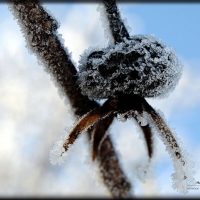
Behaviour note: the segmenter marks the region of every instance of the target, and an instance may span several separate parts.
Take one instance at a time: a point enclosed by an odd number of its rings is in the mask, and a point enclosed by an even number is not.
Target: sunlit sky
[[[49,152],[55,141],[62,133],[65,128],[71,126],[75,119],[71,114],[70,106],[64,103],[49,76],[38,63],[36,57],[28,52],[24,38],[6,3],[0,3],[0,123],[1,127],[0,140],[0,196],[63,196],[67,197],[76,196],[83,197],[87,196],[102,197],[109,197],[109,194],[98,178],[97,168],[90,158],[89,147],[85,133],[79,138],[69,156],[69,161],[61,166],[53,165],[49,162]],[[195,163],[196,174],[195,179],[200,182],[200,162],[199,158],[200,150],[200,128],[199,124],[200,114],[200,18],[200,3],[121,3],[119,7],[127,20],[127,24],[131,29],[129,34],[150,34],[160,39],[166,44],[173,47],[184,67],[182,76],[178,85],[167,99],[146,99],[154,108],[162,111],[169,125],[176,133],[186,148]],[[147,154],[141,134],[138,130],[133,121],[123,122],[115,121],[109,132],[113,140],[123,168],[129,180],[134,186],[136,196],[158,196],[165,197],[174,196],[179,197],[200,196],[200,185],[198,190],[191,190],[186,195],[176,192],[172,187],[171,175],[174,171],[172,161],[159,137],[155,136],[154,170],[151,178],[143,184],[137,177],[137,172],[144,167]],[[99,3],[78,3],[74,4],[66,2],[59,3],[47,3],[43,4],[60,23],[59,32],[65,41],[65,45],[72,54],[72,58],[78,67],[79,57],[83,51],[91,46],[107,42],[97,9]]]

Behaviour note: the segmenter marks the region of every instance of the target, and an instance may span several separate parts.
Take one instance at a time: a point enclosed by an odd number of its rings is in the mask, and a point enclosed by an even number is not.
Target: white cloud
[[[65,40],[65,44],[68,48],[71,53],[72,51],[72,58],[78,63],[79,57],[83,52],[84,50],[90,46],[97,45],[103,40],[103,31],[101,23],[99,19],[99,14],[96,9],[97,9],[98,4],[78,4],[72,8],[67,14],[64,20],[61,21],[61,26],[58,32],[62,34],[62,35]]]

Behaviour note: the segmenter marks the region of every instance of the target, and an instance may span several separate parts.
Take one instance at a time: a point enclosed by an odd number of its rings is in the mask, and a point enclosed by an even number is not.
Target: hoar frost
[[[186,150],[179,138],[177,138],[176,134],[170,130],[168,126],[164,121],[164,115],[159,111],[157,111],[155,116],[151,115],[151,118],[149,115],[149,124],[150,124],[153,131],[158,133],[158,135],[166,146],[166,151],[168,152],[172,159],[175,172],[172,175],[173,184],[173,188],[180,192],[184,193],[188,193],[187,186],[195,184],[194,173],[195,175],[194,166],[194,162],[191,161],[191,157]]]
[[[80,63],[78,75],[78,82],[83,94],[95,99],[102,99],[112,97],[117,97],[118,94],[122,93],[138,95],[142,97],[149,97],[164,96],[173,90],[177,84],[180,78],[182,70],[182,66],[178,59],[174,50],[170,47],[165,45],[158,39],[153,36],[143,35],[135,35],[129,40],[109,46],[100,50],[98,47],[91,48],[83,53],[79,62]]]
[[[141,113],[137,111],[133,110],[130,110],[125,113],[121,114],[118,114],[118,119],[121,121],[125,121],[130,118],[134,117],[140,126],[146,126],[148,123],[153,131],[153,132],[157,133],[165,145],[166,147],[166,151],[168,152],[172,159],[175,172],[172,175],[173,184],[173,188],[180,192],[184,193],[188,193],[187,186],[195,184],[194,174],[195,174],[194,168],[194,164],[191,160],[191,156],[187,153],[186,149],[183,145],[179,138],[177,138],[176,134],[170,130],[168,126],[164,121],[164,115],[159,111],[154,112],[154,116],[144,111]],[[151,174],[153,170],[153,166],[149,163],[147,164],[143,168],[139,168],[139,169],[137,173],[138,178],[144,182]],[[151,158],[151,162],[153,162],[152,160]]]

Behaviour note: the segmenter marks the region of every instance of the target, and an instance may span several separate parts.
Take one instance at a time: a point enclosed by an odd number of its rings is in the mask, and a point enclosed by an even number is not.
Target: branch
[[[123,42],[123,38],[130,39],[130,38],[129,34],[124,24],[122,19],[121,18],[120,13],[117,7],[116,2],[115,0],[103,0],[103,3],[107,14],[107,18],[109,22],[109,27],[115,42],[116,43],[118,43]]]
[[[113,198],[114,197],[120,198],[127,197],[131,197],[131,187],[132,187],[128,181],[127,181],[126,177],[123,172],[121,168],[120,169],[120,164],[116,156],[115,157],[115,152],[112,143],[109,142],[109,138],[110,137],[106,136],[101,145],[99,150],[101,156],[98,157],[98,159],[101,163],[101,168],[100,168],[104,182],[107,186],[110,191],[112,191]]]
[[[58,88],[59,91],[64,98],[69,100],[70,103],[75,115],[79,117],[100,105],[97,102],[89,100],[87,96],[82,95],[76,83],[76,69],[71,60],[68,51],[60,41],[60,37],[57,33],[58,24],[56,20],[51,16],[48,13],[41,5],[38,0],[33,0],[24,2],[23,0],[14,0],[8,2],[9,8],[17,20],[26,40],[28,49],[36,55],[38,60],[42,63],[46,70],[50,75],[54,83]],[[103,142],[99,152],[97,156],[98,158],[102,176],[106,185],[110,191],[111,195],[115,197],[119,195],[118,197],[128,194],[130,189],[130,185],[121,169],[119,162],[110,138],[108,135]],[[101,122],[101,126],[106,127],[101,130],[106,131],[110,123],[104,123]],[[114,162],[107,162],[111,155]],[[89,138],[91,131],[88,131]],[[94,131],[97,130],[94,125]],[[117,172],[118,174],[112,173]],[[100,134],[105,134],[105,132]],[[98,126],[97,122],[96,126]]]
[[[75,115],[80,116],[93,109],[99,105],[94,101],[89,100],[87,96],[83,96],[80,91],[76,83],[77,78],[76,77],[77,70],[72,62],[67,48],[61,43],[59,34],[57,32],[58,24],[56,20],[51,16],[44,9],[37,0],[32,0],[26,3],[22,0],[16,0],[10,2],[10,8],[13,14],[17,19],[27,43],[27,46],[30,52],[32,52],[36,55],[38,60],[42,62],[43,66],[45,66],[45,70],[49,73],[54,83],[57,87],[62,97],[66,98],[67,96]]]

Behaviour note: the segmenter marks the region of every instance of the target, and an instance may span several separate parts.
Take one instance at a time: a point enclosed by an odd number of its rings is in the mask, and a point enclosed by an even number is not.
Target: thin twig
[[[114,39],[115,43],[123,42],[123,38],[130,39],[129,33],[128,32],[121,18],[120,13],[117,7],[116,2],[115,0],[103,0],[103,3],[105,7],[107,13],[107,17],[109,21],[109,26],[112,33],[112,35]]]

